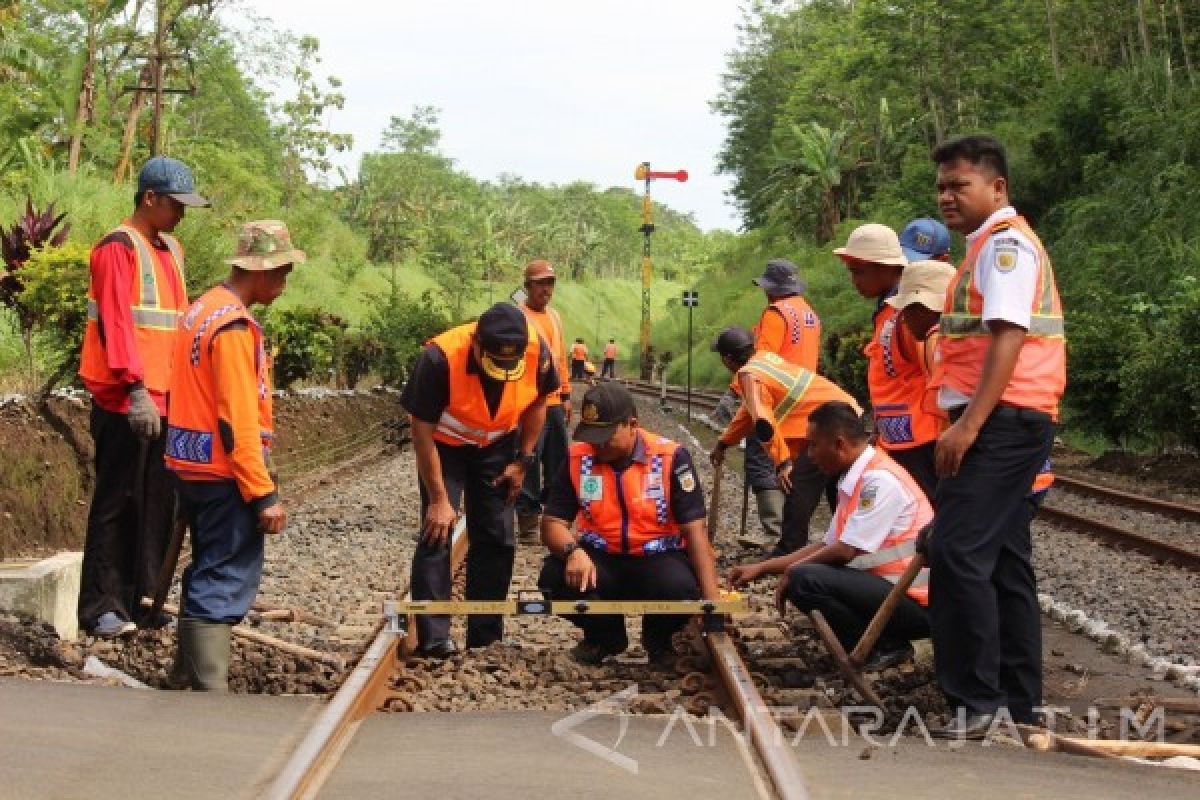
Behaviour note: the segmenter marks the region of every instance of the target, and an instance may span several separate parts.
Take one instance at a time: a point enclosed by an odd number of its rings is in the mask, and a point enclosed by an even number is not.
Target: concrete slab
[[[570,731],[594,743],[595,752],[610,751],[616,742],[616,759],[609,760],[552,733],[552,728],[564,715],[545,712],[377,714],[365,720],[319,797],[325,800],[341,798],[398,797],[453,799],[524,800],[533,797],[619,798],[623,800],[719,797],[723,800],[769,796],[751,769],[752,757],[724,726],[708,726],[696,724],[699,746],[681,722],[665,717],[603,715],[573,727]],[[623,736],[620,720],[628,721]]]
[[[78,634],[77,607],[81,576],[82,552],[64,552],[40,561],[18,560],[0,562],[0,609],[24,612],[53,626],[63,640],[74,640]]]
[[[315,717],[317,698],[253,696],[151,691],[85,685],[0,679],[0,798],[38,798],[44,800],[159,798],[255,798]]]

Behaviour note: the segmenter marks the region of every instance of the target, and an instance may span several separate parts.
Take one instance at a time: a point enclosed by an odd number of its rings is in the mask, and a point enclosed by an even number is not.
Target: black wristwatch
[[[518,455],[516,462],[520,463],[525,470],[528,471],[535,468],[538,463],[538,456],[534,453],[529,453],[531,454]]]
[[[560,557],[563,562],[566,562],[574,551],[578,549],[579,545],[576,541],[571,541],[566,544]]]

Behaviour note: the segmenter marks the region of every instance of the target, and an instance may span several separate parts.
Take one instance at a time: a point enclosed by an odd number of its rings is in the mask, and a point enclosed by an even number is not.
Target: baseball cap
[[[555,271],[552,264],[548,260],[538,259],[529,262],[525,268],[524,277],[524,281],[530,281],[556,277]]]
[[[515,306],[508,303],[497,303],[481,315],[476,325],[476,336],[481,348],[480,366],[485,374],[492,379],[505,382],[516,381],[524,376],[526,368],[525,352],[529,339],[529,324],[523,312]]]
[[[888,226],[875,223],[868,223],[857,228],[851,232],[844,247],[836,248],[833,252],[840,257],[871,263],[904,267],[908,263],[896,233]]]
[[[912,304],[917,303],[937,312],[943,308],[948,285],[957,273],[956,268],[946,262],[930,260],[911,262],[903,271],[895,294],[884,302],[898,310],[902,310]]]
[[[764,272],[760,277],[753,279],[752,283],[770,294],[802,294],[806,288],[806,284],[799,278],[799,270],[793,262],[785,259],[773,259],[768,261]]]
[[[153,191],[157,194],[169,195],[186,206],[207,207],[212,204],[207,199],[195,192],[193,175],[190,169],[181,161],[163,156],[154,156],[143,165],[138,177],[137,192]]]
[[[951,246],[951,238],[948,229],[940,222],[931,218],[918,218],[908,223],[899,236],[899,241],[905,256],[911,262],[934,259],[948,254]]]
[[[735,356],[753,348],[754,342],[753,337],[747,329],[737,326],[730,326],[721,330],[712,345],[712,350],[722,355]]]
[[[580,421],[573,434],[574,440],[596,445],[606,444],[615,432],[618,425],[637,415],[637,411],[633,396],[624,386],[614,382],[607,382],[591,388],[584,395],[580,413]]]
[[[275,269],[288,264],[297,264],[306,262],[306,253],[293,246],[288,228],[284,222],[277,220],[258,220],[243,224],[239,232],[236,254],[234,258],[226,259],[226,263],[250,271],[266,271]]]

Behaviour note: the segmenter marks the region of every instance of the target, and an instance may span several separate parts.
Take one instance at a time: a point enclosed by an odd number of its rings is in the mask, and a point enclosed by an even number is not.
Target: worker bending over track
[[[249,611],[260,584],[264,555],[264,534],[280,534],[288,518],[278,492],[269,457],[273,434],[271,365],[259,325],[248,310],[251,305],[269,305],[282,293],[294,264],[305,262],[305,253],[293,247],[287,227],[275,219],[245,223],[240,232],[236,257],[227,261],[233,268],[226,282],[207,291],[188,309],[181,322],[173,356],[166,450],[166,465],[178,475],[181,504],[191,530],[192,560],[183,573],[181,612],[178,627],[178,652],[170,681],[172,685],[219,691],[227,690],[231,630]]]
[[[821,611],[846,651],[851,652],[916,551],[917,532],[932,520],[933,512],[927,497],[907,471],[882,450],[871,446],[858,410],[843,402],[828,402],[815,409],[808,418],[807,442],[810,459],[828,476],[842,476],[838,484],[838,504],[823,542],[812,543],[792,554],[733,568],[729,583],[736,588],[767,574],[781,574],[775,598],[781,614],[788,600],[803,612]],[[876,671],[900,662],[913,655],[911,640],[928,638],[928,570],[922,570],[888,622],[865,668]]]
[[[765,447],[786,497],[781,538],[771,553],[773,557],[796,551],[807,542],[811,517],[824,492],[828,479],[808,458],[806,441],[808,415],[825,402],[838,400],[859,408],[853,398],[834,383],[771,352],[756,351],[749,332],[737,326],[723,329],[712,346],[728,369],[735,374],[730,386],[742,399],[742,404],[709,456],[715,467],[723,463],[726,448],[737,444],[749,435],[755,436]]]
[[[639,427],[634,399],[627,389],[617,383],[602,383],[585,393],[568,463],[553,485],[542,520],[542,538],[549,551],[538,584],[555,599],[646,600],[720,600],[713,552],[707,535],[704,496],[688,449]],[[573,659],[594,665],[628,647],[623,615],[583,615],[567,617],[584,631],[584,640],[571,651]],[[643,615],[642,642],[652,663],[666,666],[673,661],[672,634],[688,623],[687,615]],[[569,531],[573,520],[577,535]]]
[[[423,348],[400,400],[410,415],[420,485],[422,525],[411,568],[411,591],[413,600],[449,600],[451,591],[450,534],[461,508],[466,513],[468,544],[465,596],[469,600],[505,600],[511,579],[515,552],[513,507],[528,470],[538,468],[535,447],[545,422],[547,397],[559,391],[560,381],[548,346],[518,307],[500,302],[483,313],[478,321],[455,327],[434,338]],[[449,617],[421,615],[417,621],[421,655],[443,658],[455,653],[455,645],[449,638]],[[502,616],[470,616],[467,625],[466,647],[483,647],[503,638]]]

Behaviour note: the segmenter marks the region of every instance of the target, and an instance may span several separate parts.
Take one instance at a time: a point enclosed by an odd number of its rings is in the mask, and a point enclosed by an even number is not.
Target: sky
[[[727,54],[736,47],[740,3],[735,0],[247,0],[244,6],[273,20],[279,28],[316,36],[321,42],[322,69],[344,80],[345,109],[329,117],[330,129],[354,134],[354,153],[338,162],[352,168],[363,152],[375,149],[391,115],[407,116],[416,104],[441,108],[442,152],[479,180],[510,173],[531,181],[562,184],[577,180],[641,190],[633,175],[637,163],[649,160],[652,170],[688,170],[688,182],[654,181],[652,197],[676,210],[693,213],[700,227],[736,230],[740,222],[725,196],[731,180],[716,174],[716,157],[725,135],[724,122],[708,108],[718,92]],[[226,14],[237,25],[237,11]]]

